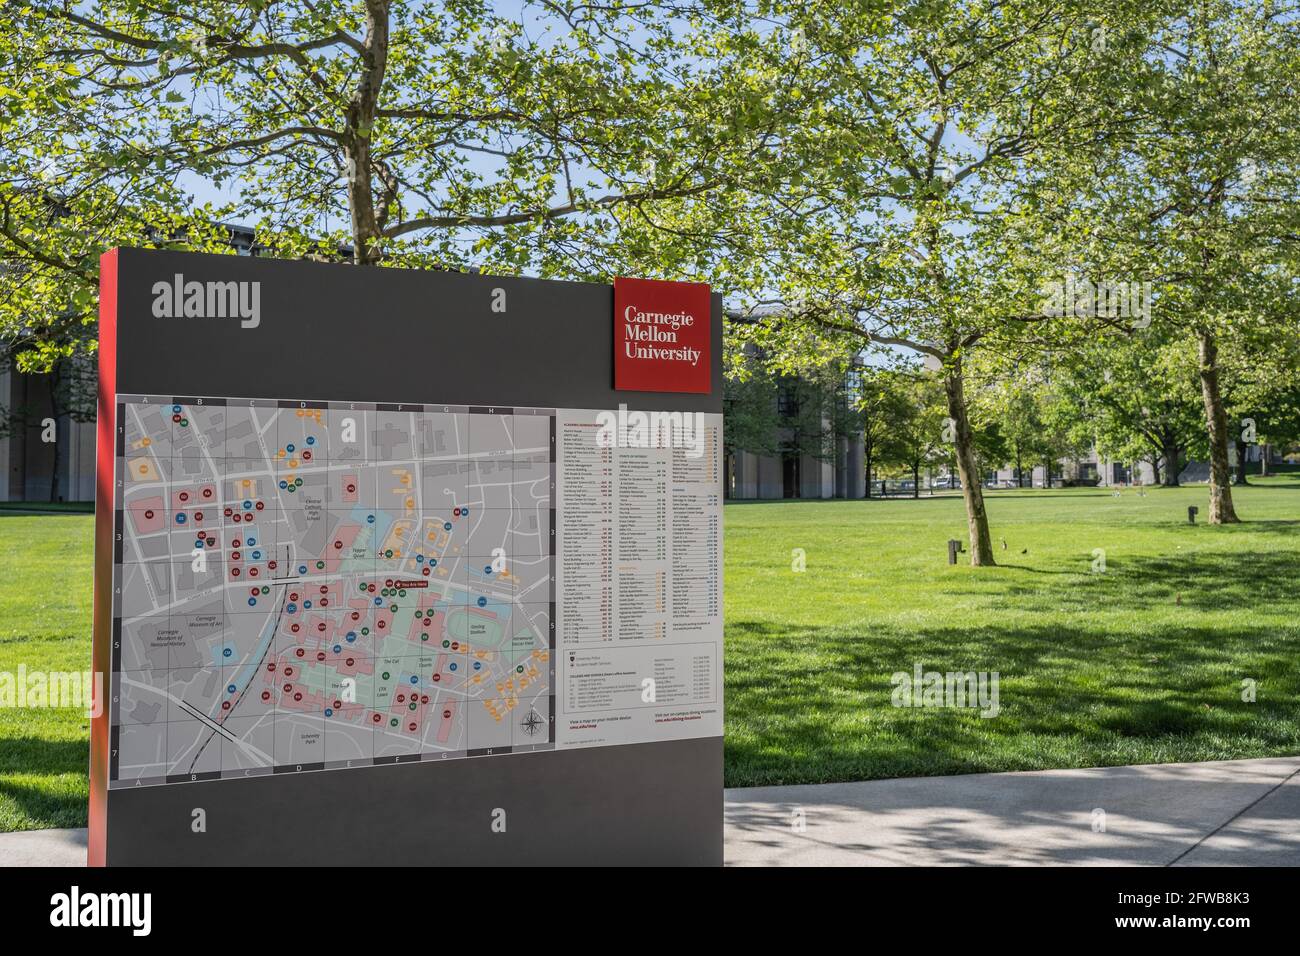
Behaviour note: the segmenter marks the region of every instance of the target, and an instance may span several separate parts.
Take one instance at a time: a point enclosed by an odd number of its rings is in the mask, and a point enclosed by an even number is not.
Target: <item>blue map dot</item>
[[[183,513],[178,513],[176,516],[176,523],[184,524],[186,520],[186,515]]]
[[[286,607],[286,613],[292,614],[295,613],[297,609],[295,604],[289,603]]]
[[[237,689],[236,685],[230,684],[227,689],[228,693],[232,694],[236,693]]]
[[[232,648],[227,647],[223,649],[223,656],[228,657],[232,656],[233,652]]]
[[[251,597],[248,600],[248,606],[255,606],[257,602],[255,598]]]
[[[307,573],[307,567],[304,565],[300,565],[297,571],[301,574]]]
[[[331,717],[333,713],[333,709],[326,707],[323,714],[327,717]]]
[[[311,445],[315,444],[315,440],[314,436],[308,436],[306,439],[306,444]]]
[[[370,523],[374,523],[375,521],[375,515],[372,514],[367,516],[367,522]]]
[[[449,665],[449,669],[453,671],[455,671],[456,670],[458,665],[454,662]]]
[[[478,606],[482,607],[486,606],[487,602],[487,597],[478,597],[477,602]]]
[[[445,531],[446,530],[450,531],[452,529],[452,525],[449,521],[444,524]]]
[[[356,632],[349,632],[344,638],[349,642],[355,642],[357,636]]]

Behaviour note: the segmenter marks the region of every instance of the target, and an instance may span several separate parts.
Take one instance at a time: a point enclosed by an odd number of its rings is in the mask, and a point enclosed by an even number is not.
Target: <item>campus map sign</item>
[[[103,258],[95,667],[108,675],[108,704],[92,730],[91,862],[719,862],[722,698],[720,308],[705,286],[621,279],[607,286],[115,249]]]

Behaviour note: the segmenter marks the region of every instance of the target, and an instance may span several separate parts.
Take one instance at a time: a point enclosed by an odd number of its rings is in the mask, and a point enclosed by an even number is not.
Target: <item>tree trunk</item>
[[[346,161],[354,264],[371,265],[378,262],[382,254],[380,244],[383,217],[387,211],[377,212],[374,197],[372,173],[371,139],[387,62],[389,38],[389,0],[366,0],[366,32],[357,86],[349,102],[346,113],[347,129],[344,138],[344,153]]]
[[[1022,463],[1021,455],[1019,449],[1017,448],[1015,459],[1016,475],[1018,488],[1023,489],[1024,485]]]
[[[1052,462],[1050,458],[1044,458],[1044,468],[1045,472],[1044,485],[1045,489],[1052,489]]]
[[[1238,463],[1234,483],[1238,485],[1248,485],[1247,475],[1246,471],[1247,465],[1247,454],[1248,446],[1243,442],[1234,442],[1237,452]]]
[[[1161,454],[1153,454],[1151,460],[1153,479],[1153,484],[1160,485],[1162,479],[1161,464],[1160,466]],[[1136,473],[1138,463],[1135,463],[1134,469]]]
[[[1260,477],[1268,477],[1269,473],[1268,467],[1271,445],[1267,443],[1261,443],[1260,448]]]
[[[872,482],[873,462],[871,454],[864,454],[865,474],[865,498],[872,498]]]
[[[991,566],[995,563],[975,453],[972,433],[965,398],[961,363],[958,359],[947,363],[944,384],[949,415],[953,422],[953,434],[958,472],[961,482],[968,523],[971,566]]]
[[[1166,440],[1163,450],[1163,455],[1165,463],[1164,486],[1169,487],[1178,487],[1179,483],[1181,450],[1177,443],[1171,440]]]
[[[912,469],[913,477],[913,499],[919,499],[919,475],[920,465],[919,461],[915,461]]]
[[[1210,501],[1208,522],[1213,525],[1239,522],[1232,500],[1228,454],[1227,417],[1221,394],[1217,361],[1218,356],[1217,343],[1212,333],[1207,331],[1198,334],[1199,374],[1205,410],[1210,452]]]

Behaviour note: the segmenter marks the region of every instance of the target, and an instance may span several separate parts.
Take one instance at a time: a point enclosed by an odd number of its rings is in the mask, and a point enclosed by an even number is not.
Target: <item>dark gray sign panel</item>
[[[618,303],[612,286],[117,249],[102,259],[94,668],[107,676],[107,703],[92,722],[90,857],[91,864],[720,864],[722,843],[721,306],[703,287],[621,279]],[[622,375],[642,388],[664,382],[663,393],[615,389],[615,343],[627,339]]]

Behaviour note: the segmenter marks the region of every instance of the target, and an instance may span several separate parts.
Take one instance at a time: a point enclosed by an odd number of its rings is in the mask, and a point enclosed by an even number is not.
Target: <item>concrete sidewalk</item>
[[[1300,757],[1230,761],[887,780],[853,783],[728,790],[726,794],[726,860],[729,865],[1150,865],[1300,866]],[[793,826],[797,810],[803,812],[804,832]]]
[[[725,854],[727,865],[1180,865],[1300,866],[1300,757],[1232,761],[887,780],[853,783],[727,790],[725,796]],[[0,866],[85,864],[85,829],[0,834]],[[796,813],[802,813],[803,832],[795,828]]]

